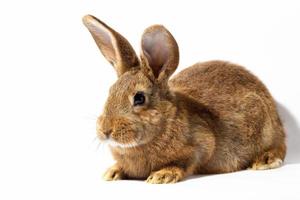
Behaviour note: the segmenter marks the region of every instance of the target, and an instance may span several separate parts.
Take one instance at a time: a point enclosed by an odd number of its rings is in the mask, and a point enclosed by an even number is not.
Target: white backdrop
[[[166,1],[156,0],[146,1],[102,0],[37,1],[32,0],[22,1],[0,1],[0,164],[0,199],[97,199],[112,198],[121,199],[185,198],[252,199],[256,197],[272,199],[299,199],[300,171],[300,80],[299,76],[300,60],[300,4],[296,1],[283,0],[279,1],[213,1]],[[109,86],[116,80],[115,72],[99,52],[93,40],[81,21],[81,17],[86,14],[93,14],[123,34],[139,52],[140,35],[147,26],[158,23],[166,26],[177,40],[180,48],[181,58],[178,71],[196,62],[217,59],[228,60],[245,66],[259,77],[268,87],[278,103],[280,112],[288,132],[288,153],[285,165],[279,169],[264,171],[247,171],[221,175],[199,176],[174,185],[149,185],[140,181],[105,182],[101,180],[102,173],[113,161],[106,147],[100,145],[95,136],[95,121],[106,99]]]

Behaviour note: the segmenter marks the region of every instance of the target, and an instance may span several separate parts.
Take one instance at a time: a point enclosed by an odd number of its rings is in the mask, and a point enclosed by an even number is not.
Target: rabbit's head
[[[176,41],[167,29],[160,25],[155,25],[146,29],[142,37],[141,44],[141,55],[139,59],[132,47],[125,38],[108,26],[93,16],[89,15],[83,18],[83,22],[90,32],[103,55],[107,59],[117,72],[118,80],[111,86],[106,104],[102,114],[97,121],[97,134],[101,140],[107,140],[112,146],[116,146],[124,148],[142,145],[148,143],[158,134],[166,128],[166,122],[170,116],[170,113],[174,113],[176,109],[171,102],[172,95],[168,88],[168,79],[176,69],[179,61],[179,53]]]

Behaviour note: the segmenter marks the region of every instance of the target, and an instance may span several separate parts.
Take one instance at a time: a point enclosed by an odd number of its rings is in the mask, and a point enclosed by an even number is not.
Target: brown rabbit
[[[160,25],[155,25],[146,29],[141,40],[141,55],[139,60],[129,42],[118,33],[95,17],[88,15],[83,18],[83,22],[92,35],[102,53],[117,71],[118,79],[111,87],[103,113],[97,120],[97,133],[100,139],[108,142],[116,162],[104,175],[104,180],[135,179],[145,179],[149,183],[174,183],[194,174],[226,173],[251,168],[255,170],[278,168],[282,163],[286,153],[285,134],[272,97],[261,81],[241,66],[223,61],[213,61],[196,64],[177,74],[173,79],[168,80],[179,64],[179,53],[176,41],[167,29]]]

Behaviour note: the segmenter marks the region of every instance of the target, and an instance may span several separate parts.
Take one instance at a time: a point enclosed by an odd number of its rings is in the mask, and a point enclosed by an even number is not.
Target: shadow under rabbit
[[[287,109],[284,105],[278,102],[277,103],[277,108],[281,119],[285,129],[287,138],[287,154],[285,160],[285,164],[291,164],[300,163],[300,128],[299,123],[296,118],[291,112],[291,111]]]

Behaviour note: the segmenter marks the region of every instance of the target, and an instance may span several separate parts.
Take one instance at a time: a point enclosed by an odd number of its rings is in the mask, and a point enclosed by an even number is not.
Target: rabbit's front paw
[[[115,166],[113,166],[110,168],[104,173],[103,178],[104,180],[109,181],[121,180],[122,179],[124,175],[122,171],[119,167]]]
[[[183,179],[184,175],[184,171],[181,169],[177,167],[168,167],[152,173],[150,175],[147,179],[146,181],[147,183],[156,184],[175,183]]]

